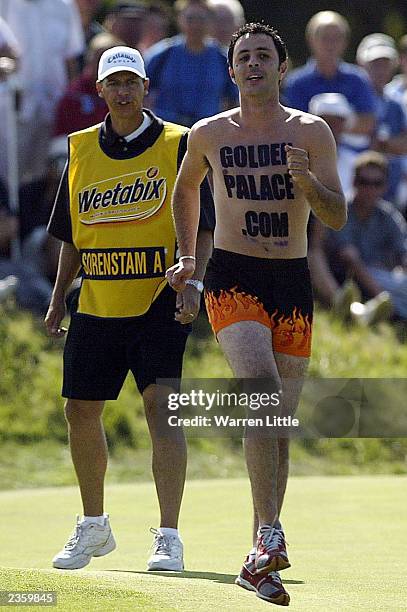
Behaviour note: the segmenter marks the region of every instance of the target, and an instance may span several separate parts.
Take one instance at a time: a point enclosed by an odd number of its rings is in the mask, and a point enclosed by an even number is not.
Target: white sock
[[[178,529],[174,528],[163,527],[159,527],[158,530],[162,535],[174,536],[180,538],[178,531]]]
[[[249,561],[253,561],[255,559],[257,550],[256,547],[253,547],[250,551],[248,555],[249,559]]]
[[[88,524],[95,523],[99,525],[103,526],[105,521],[105,515],[97,516],[86,516],[84,515],[81,520],[81,524],[85,524],[84,523]]]
[[[263,525],[259,525],[259,528],[257,534],[259,536],[261,534],[262,530],[269,530],[273,529],[273,526],[269,524],[261,524]]]

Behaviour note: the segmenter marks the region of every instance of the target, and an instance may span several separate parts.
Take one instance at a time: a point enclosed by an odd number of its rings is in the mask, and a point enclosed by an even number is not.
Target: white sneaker
[[[109,523],[109,516],[105,515],[104,525],[100,525],[95,523],[81,523],[77,514],[77,522],[74,531],[62,550],[52,559],[53,567],[60,569],[79,569],[85,567],[90,561],[92,557],[99,557],[107,554],[116,548],[116,544]]]
[[[347,279],[343,284],[336,292],[334,297],[332,309],[335,314],[341,319],[345,321],[349,320],[351,316],[350,308],[352,303],[361,301],[361,293],[357,285],[352,279]]]
[[[148,571],[155,571],[159,570],[170,571],[183,571],[184,567],[183,556],[183,544],[178,536],[163,535],[159,530],[150,527],[150,532],[154,534],[155,538],[152,547],[152,554],[149,559],[147,565]]]
[[[389,320],[393,312],[393,306],[389,292],[383,291],[373,298],[364,304],[357,302],[352,303],[350,309],[353,320],[363,326],[374,325],[382,321]]]

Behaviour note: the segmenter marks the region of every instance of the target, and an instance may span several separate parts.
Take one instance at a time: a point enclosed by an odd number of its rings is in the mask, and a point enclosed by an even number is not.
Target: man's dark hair
[[[232,36],[228,51],[228,63],[231,68],[233,65],[233,54],[236,43],[240,38],[246,34],[264,34],[270,36],[273,40],[275,46],[279,57],[279,66],[287,59],[287,51],[286,46],[279,34],[278,31],[271,26],[267,24],[256,22],[258,23],[248,23],[244,25],[232,35]]]

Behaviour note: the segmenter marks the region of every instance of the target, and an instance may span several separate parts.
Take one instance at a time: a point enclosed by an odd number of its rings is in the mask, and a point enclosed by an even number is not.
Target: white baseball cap
[[[386,58],[394,61],[398,60],[398,52],[396,48],[395,42],[392,37],[382,33],[376,33],[364,37],[357,48],[356,56],[358,63],[362,65],[380,58]]]
[[[124,71],[128,71],[136,74],[143,79],[147,78],[143,59],[139,51],[133,48],[124,46],[116,46],[105,51],[100,58],[98,68],[98,83],[115,72]]]
[[[347,99],[343,94],[337,93],[321,93],[312,97],[309,103],[309,112],[318,116],[335,116],[347,119],[354,113]]]

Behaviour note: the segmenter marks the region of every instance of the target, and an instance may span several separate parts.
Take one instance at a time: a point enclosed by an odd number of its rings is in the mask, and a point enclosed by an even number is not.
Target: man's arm
[[[342,190],[337,170],[336,147],[335,141],[331,131],[327,124],[321,120],[317,120],[310,125],[304,125],[303,129],[309,133],[305,135],[307,150],[293,147],[286,145],[288,171],[295,183],[302,191],[315,215],[325,224],[333,229],[338,230],[342,228],[346,222],[347,216],[346,202]]]
[[[192,284],[187,284],[182,292],[177,292],[177,301],[176,303],[178,311],[175,316],[176,320],[183,324],[190,323],[198,316],[201,302],[201,292]],[[193,279],[202,282],[208,261],[212,253],[213,247],[213,231],[205,229],[198,229],[196,248],[196,259],[195,270],[193,274]]]
[[[206,144],[205,137],[202,133],[205,127],[198,124],[191,131],[189,135],[187,152],[183,160],[175,186],[172,203],[173,213],[180,256],[180,262],[167,271],[167,277],[170,284],[176,291],[182,291],[185,287],[185,280],[193,276],[196,265],[195,255],[200,208],[199,203],[199,193],[200,185],[208,171],[209,166],[204,152]]]
[[[196,252],[195,270],[192,278],[183,291],[177,293],[177,300],[176,302],[178,311],[175,317],[181,323],[190,323],[199,313],[201,302],[201,289],[203,286],[203,280],[206,269],[207,263],[212,253],[213,247],[213,233],[216,224],[212,191],[207,176],[200,186],[200,217],[197,237]],[[196,281],[201,284],[197,286]]]
[[[79,253],[73,244],[66,242],[62,242],[59,259],[57,276],[51,300],[45,320],[45,326],[49,335],[56,337],[62,337],[66,330],[60,328],[60,324],[66,314],[65,300],[67,292],[78,273],[80,266],[80,257]]]
[[[366,293],[369,297],[373,297],[379,294],[383,289],[371,275],[367,267],[361,258],[359,251],[354,245],[349,244],[338,250],[338,257],[344,264],[349,274]]]

